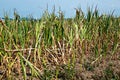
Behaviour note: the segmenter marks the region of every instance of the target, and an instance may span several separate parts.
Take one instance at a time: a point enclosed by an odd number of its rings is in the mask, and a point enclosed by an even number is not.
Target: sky
[[[24,17],[28,17],[32,15],[34,18],[38,18],[41,17],[44,12],[47,8],[48,6],[48,11],[51,12],[52,12],[54,5],[55,7],[56,12],[57,14],[60,8],[62,12],[63,10],[65,17],[74,17],[75,15],[75,8],[80,8],[82,9],[84,13],[86,13],[88,8],[89,7],[94,9],[97,5],[97,7],[99,11],[99,13],[108,14],[112,13],[114,10],[114,15],[116,16],[120,16],[120,0],[0,0],[0,17],[3,17],[6,12],[11,18],[13,15],[14,9],[16,9],[20,16]]]

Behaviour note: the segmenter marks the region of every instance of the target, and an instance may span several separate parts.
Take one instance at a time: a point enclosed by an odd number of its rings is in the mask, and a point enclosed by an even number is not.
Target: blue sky
[[[53,6],[55,6],[56,10],[56,14],[59,10],[59,6],[61,9],[64,13],[66,17],[73,17],[75,14],[75,9],[73,8],[78,8],[82,7],[80,8],[85,12],[86,12],[88,7],[93,7],[93,9],[96,5],[100,13],[110,13],[114,10],[115,10],[114,14],[120,16],[120,0],[0,0],[0,17],[3,17],[5,12],[6,12],[12,17],[14,9],[17,9],[18,13],[23,17],[25,17],[31,15],[36,18],[39,18],[47,8],[47,4],[48,6],[48,10],[51,12],[53,10]]]

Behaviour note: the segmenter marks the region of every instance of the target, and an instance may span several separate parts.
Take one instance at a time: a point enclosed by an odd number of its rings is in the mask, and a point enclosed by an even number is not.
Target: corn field
[[[57,17],[54,11],[52,13],[48,13],[48,11],[45,11],[43,15],[40,19],[35,19],[31,17],[27,19],[23,18],[21,18],[17,12],[14,12],[14,19],[11,20],[7,14],[5,14],[4,19],[5,20],[0,20],[0,79],[3,80],[58,80],[120,80],[120,25],[120,17],[116,17],[111,14],[112,15],[99,15],[99,13],[97,9],[93,11],[89,8],[86,16],[81,10],[76,10],[76,14],[74,18],[65,18],[63,13],[61,12]]]

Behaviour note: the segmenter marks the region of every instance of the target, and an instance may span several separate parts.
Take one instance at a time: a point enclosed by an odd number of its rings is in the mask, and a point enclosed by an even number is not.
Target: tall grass
[[[83,69],[83,65],[84,61],[86,55],[90,54],[95,55],[95,60],[90,64],[94,64],[102,55],[102,57],[108,55],[106,54],[112,55],[118,53],[119,53],[120,49],[119,50],[120,40],[120,18],[117,18],[112,15],[99,15],[99,14],[96,8],[94,11],[88,9],[88,12],[86,16],[85,16],[81,10],[76,10],[76,14],[75,18],[65,19],[63,13],[59,13],[59,16],[56,16],[54,10],[51,14],[46,11],[45,12],[41,19],[36,19],[38,20],[33,19],[32,17],[28,19],[20,18],[19,14],[16,12],[14,12],[14,19],[10,20],[9,16],[5,14],[5,20],[0,20],[0,66],[2,70],[1,71],[2,76],[0,78],[3,79],[15,79],[20,76],[22,80],[23,79],[26,80],[27,78],[31,79],[38,78],[42,80],[50,80],[57,79],[61,78],[66,80],[71,79],[71,80],[75,79],[75,66],[78,59],[81,65],[80,69]]]

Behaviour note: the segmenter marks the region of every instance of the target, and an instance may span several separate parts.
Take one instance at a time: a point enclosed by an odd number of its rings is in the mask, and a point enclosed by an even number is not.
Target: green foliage
[[[15,64],[20,65],[19,68],[21,74],[22,72],[23,78],[25,80],[26,80],[28,75],[27,74],[27,68],[31,68],[28,70],[32,77],[36,77],[45,80],[55,79],[59,78],[59,74],[64,74],[65,79],[67,80],[74,79],[75,73],[74,67],[73,65],[76,61],[76,57],[80,57],[81,62],[86,54],[91,54],[95,55],[95,58],[100,57],[98,56],[102,55],[106,56],[106,54],[115,54],[119,52],[120,38],[120,18],[117,18],[111,15],[99,15],[97,8],[93,11],[89,8],[86,17],[80,9],[76,11],[76,17],[74,18],[67,18],[69,19],[64,18],[64,14],[60,11],[58,16],[55,15],[55,11],[54,10],[51,14],[46,10],[41,19],[35,19],[31,17],[27,19],[23,18],[22,19],[16,11],[14,13],[14,19],[10,20],[9,16],[5,13],[5,20],[0,22],[0,61],[1,65],[5,71],[4,76],[8,77],[13,76],[14,70],[12,70],[16,67],[14,67]],[[47,66],[54,67],[58,66],[60,67],[53,72],[52,71],[52,70],[47,69]],[[106,71],[106,75],[112,75],[107,73],[111,73],[109,69]],[[60,65],[63,64],[69,64],[63,68]],[[16,59],[20,59],[20,64],[19,62],[18,64]],[[40,70],[41,66],[43,70]],[[61,67],[63,71],[62,73],[61,71]],[[80,63],[82,64],[84,61]]]

